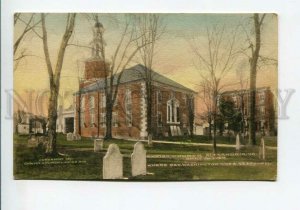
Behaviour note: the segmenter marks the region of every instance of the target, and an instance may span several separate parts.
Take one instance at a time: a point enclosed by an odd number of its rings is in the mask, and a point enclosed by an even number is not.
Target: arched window
[[[180,118],[179,103],[177,99],[173,98],[171,99],[167,102],[167,122],[170,123],[180,123]]]
[[[84,117],[85,111],[85,99],[84,95],[81,99],[80,104],[80,126],[83,127],[85,126],[85,115]]]
[[[118,127],[118,112],[113,112],[112,115],[112,124],[114,127]]]
[[[85,109],[85,99],[84,95],[81,99],[80,103],[80,107],[83,112]]]
[[[89,99],[89,105],[90,109],[94,109],[95,107],[95,97],[94,96],[90,96]]]
[[[105,93],[102,93],[101,96],[101,108],[105,108],[106,106],[106,97]]]
[[[157,104],[160,104],[162,101],[162,94],[160,90],[158,90],[157,93]]]
[[[94,96],[90,96],[89,99],[89,105],[90,121],[90,126],[93,127],[95,122],[95,98]]]
[[[162,127],[162,114],[159,110],[157,113],[157,123],[158,127]]]
[[[126,89],[125,96],[125,104],[126,118],[126,122],[127,126],[132,126],[132,100],[131,91],[130,89]]]
[[[100,117],[100,121],[101,127],[106,127],[106,113],[104,112],[105,113],[101,113]]]

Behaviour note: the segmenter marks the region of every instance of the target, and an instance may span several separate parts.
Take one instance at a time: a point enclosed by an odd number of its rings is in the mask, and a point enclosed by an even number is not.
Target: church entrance
[[[65,118],[65,133],[73,133],[74,131],[74,118],[72,117],[67,117],[69,118]]]

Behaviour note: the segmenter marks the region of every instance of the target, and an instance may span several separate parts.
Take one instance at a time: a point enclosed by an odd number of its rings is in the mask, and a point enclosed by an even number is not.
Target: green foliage
[[[220,113],[219,117],[220,119],[219,121],[223,123],[228,123],[228,129],[237,132],[239,132],[241,129],[242,115],[240,111],[235,108],[233,101],[221,99],[219,105]]]

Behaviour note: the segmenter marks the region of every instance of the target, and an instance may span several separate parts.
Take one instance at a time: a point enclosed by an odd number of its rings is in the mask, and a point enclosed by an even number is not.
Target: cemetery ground
[[[123,175],[130,180],[226,180],[275,180],[277,172],[277,137],[265,137],[266,153],[266,160],[260,159],[258,155],[258,147],[244,147],[238,152],[233,145],[236,141],[227,137],[219,137],[216,143],[223,144],[231,144],[233,147],[218,147],[217,155],[213,155],[211,146],[179,144],[153,143],[153,147],[149,147],[146,142],[143,142],[147,151],[147,175],[134,177],[131,176],[131,163],[130,156],[133,151],[134,141],[120,140],[115,139],[104,142],[103,150],[99,152],[94,152],[93,148],[94,142],[89,138],[84,138],[78,141],[67,141],[65,135],[59,134],[57,140],[57,148],[61,156],[56,158],[48,157],[44,155],[41,147],[33,148],[28,148],[27,145],[28,136],[22,136],[14,135],[14,175],[15,179],[48,179],[71,180],[102,180],[102,169],[103,159],[110,144],[114,143],[118,145],[123,156],[123,165],[124,171]],[[192,139],[187,137],[183,139],[174,138],[167,141],[178,142],[206,143],[210,143],[205,136],[197,136]],[[259,139],[257,145],[260,144]]]

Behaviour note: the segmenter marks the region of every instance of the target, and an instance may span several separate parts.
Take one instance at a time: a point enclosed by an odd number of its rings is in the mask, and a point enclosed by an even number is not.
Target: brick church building
[[[113,80],[113,87],[118,86],[118,91],[115,102],[113,105],[112,122],[112,137],[116,138],[139,139],[147,138],[148,126],[151,126],[152,133],[154,137],[167,136],[180,136],[188,133],[189,128],[193,125],[193,121],[188,118],[194,110],[194,91],[152,70],[147,69],[142,65],[136,65],[123,71],[119,81],[117,74]],[[101,23],[97,22],[94,27],[94,38],[92,42],[92,57],[85,61],[85,71],[84,80],[79,83],[79,90],[75,95],[75,128],[74,132],[86,137],[97,136],[105,136],[106,128],[106,97],[105,93],[106,69],[110,68],[109,63],[100,56],[100,50],[103,45],[103,36],[104,29]],[[151,73],[152,94],[151,99],[152,115],[151,117],[152,125],[147,125],[147,118],[146,83],[145,77],[146,73]]]
[[[155,138],[161,137],[187,135],[190,127],[193,123],[189,121],[189,117],[194,108],[194,91],[156,72],[152,70],[153,89],[152,100],[152,125],[147,125],[147,106],[145,97],[146,91],[145,80],[143,76],[147,70],[144,66],[139,64],[124,70],[119,84],[118,93],[113,109],[112,126],[112,134],[113,138],[143,139],[147,138],[147,126],[152,126],[152,131]],[[76,93],[75,124],[75,132],[85,137],[98,136],[105,136],[106,126],[106,99],[104,90],[105,86],[105,82],[104,65],[108,65],[99,57],[95,56],[85,62],[85,75],[84,80],[80,82],[80,90]],[[117,81],[114,81],[115,85]]]

